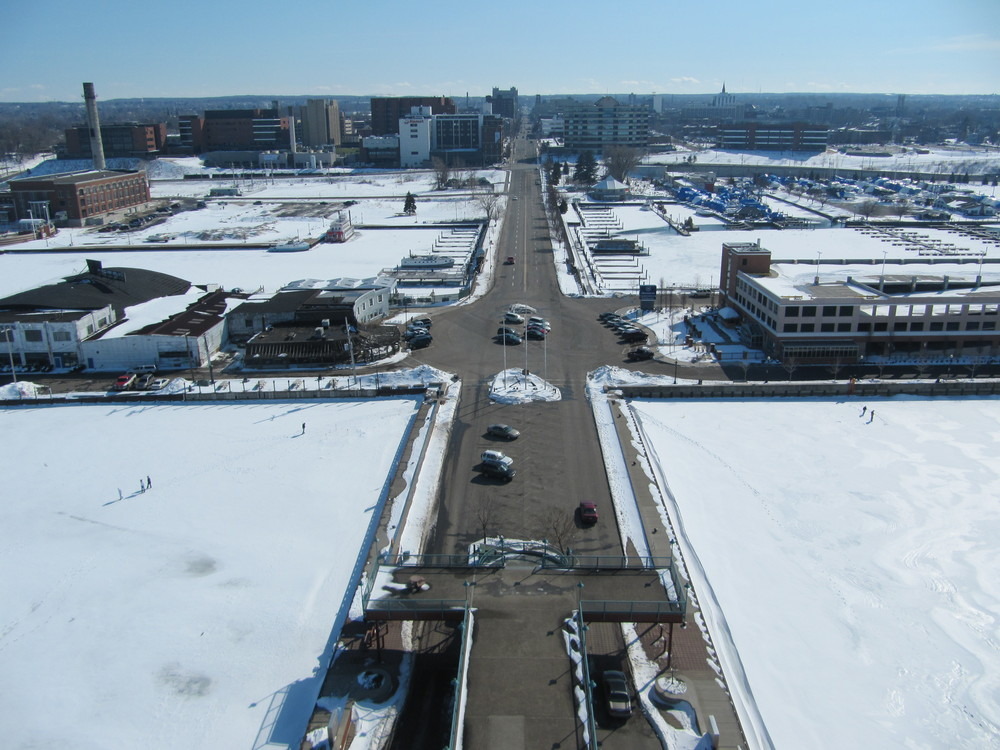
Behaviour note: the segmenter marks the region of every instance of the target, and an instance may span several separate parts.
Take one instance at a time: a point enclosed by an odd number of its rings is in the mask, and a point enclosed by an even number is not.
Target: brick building
[[[45,207],[49,217],[57,223],[69,226],[81,226],[112,212],[145,204],[150,200],[149,186],[144,172],[104,170],[88,170],[19,179],[9,182],[17,219],[42,218],[36,207]]]
[[[166,123],[121,123],[101,126],[100,130],[105,158],[133,157],[152,158],[161,152],[166,141]],[[65,129],[66,147],[60,158],[75,159],[93,159],[89,129],[86,125]]]
[[[399,133],[399,119],[409,116],[413,107],[429,107],[432,114],[455,114],[457,111],[455,103],[451,97],[371,97],[371,121],[372,135],[395,135]]]

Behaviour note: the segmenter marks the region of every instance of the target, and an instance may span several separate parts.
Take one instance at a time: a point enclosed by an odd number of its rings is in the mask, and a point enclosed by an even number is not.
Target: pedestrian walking
[[[306,425],[303,421],[301,428],[301,434],[305,435]]]
[[[119,487],[118,492],[118,496],[120,502],[123,498],[123,494],[121,489]]]
[[[870,413],[870,417],[868,423],[869,425],[873,422],[875,414],[875,412],[873,409]]]
[[[151,488],[151,480],[149,476],[147,475],[146,481],[146,485],[147,489]]]
[[[864,417],[867,410],[867,406],[864,406],[859,417]]]

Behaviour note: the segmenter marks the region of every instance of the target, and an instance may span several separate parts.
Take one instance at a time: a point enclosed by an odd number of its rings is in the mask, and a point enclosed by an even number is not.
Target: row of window
[[[957,331],[963,330],[968,332],[989,331],[997,331],[997,323],[993,321],[967,321],[963,328],[960,321],[932,321],[926,325],[924,321],[894,321],[891,328],[892,332]],[[843,323],[821,323],[818,328],[814,323],[784,323],[782,333],[812,333],[818,331],[822,333],[850,333],[855,330],[851,322]],[[857,325],[857,333],[886,332],[890,330],[888,322],[862,322]]]

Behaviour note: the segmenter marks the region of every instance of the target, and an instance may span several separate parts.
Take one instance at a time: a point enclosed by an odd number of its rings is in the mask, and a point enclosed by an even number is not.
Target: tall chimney
[[[94,169],[105,170],[106,164],[100,132],[100,126],[94,88],[94,83],[84,81],[83,86],[93,160]]]

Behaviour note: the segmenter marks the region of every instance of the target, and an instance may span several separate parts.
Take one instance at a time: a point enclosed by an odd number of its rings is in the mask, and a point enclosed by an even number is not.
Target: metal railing
[[[467,669],[469,649],[469,642],[472,638],[473,610],[466,606],[463,622],[458,626],[462,631],[461,649],[457,675],[453,682],[455,686],[455,695],[452,712],[451,729],[449,743],[444,750],[456,750],[462,747],[462,730],[467,692],[465,688],[467,680]]]
[[[561,560],[555,557],[542,557],[541,562],[541,568],[562,568],[583,569],[597,571],[668,569],[672,567],[673,561],[671,557],[634,556],[582,555],[574,553],[571,549],[566,551]]]
[[[684,615],[686,611],[686,597],[682,592],[678,601],[626,601],[604,600],[583,600],[579,603],[585,617],[593,619],[611,618],[616,621],[629,622],[644,621],[641,618],[671,615]]]

